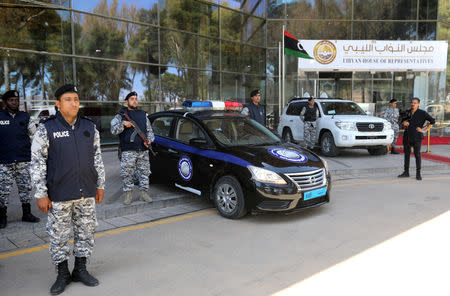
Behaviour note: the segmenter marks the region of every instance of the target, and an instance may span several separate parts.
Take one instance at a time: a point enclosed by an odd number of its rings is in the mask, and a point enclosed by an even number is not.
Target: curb
[[[402,163],[399,167],[379,168],[357,169],[346,169],[330,170],[331,175],[339,175],[339,176],[347,174],[371,174],[386,173],[390,173],[394,174],[396,173],[400,174],[403,170],[403,166]],[[432,171],[450,169],[450,165],[446,164],[441,164],[443,165],[438,165],[422,167],[421,171]],[[410,168],[411,170],[415,170],[415,166],[411,166]]]

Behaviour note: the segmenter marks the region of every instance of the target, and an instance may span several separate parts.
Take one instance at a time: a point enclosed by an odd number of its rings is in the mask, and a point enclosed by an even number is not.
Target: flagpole
[[[282,98],[281,75],[281,66],[282,50],[282,46],[280,41],[279,43],[279,56],[278,63],[279,61],[278,73],[279,81],[278,85],[279,103],[278,101],[279,109],[279,119],[281,116],[282,111],[282,107],[283,105],[281,103]]]
[[[285,31],[285,25],[283,25],[282,34],[282,79],[281,77],[282,85],[282,107],[286,106],[285,105],[285,73],[286,75],[285,66],[285,53],[284,55],[285,45],[284,39]]]

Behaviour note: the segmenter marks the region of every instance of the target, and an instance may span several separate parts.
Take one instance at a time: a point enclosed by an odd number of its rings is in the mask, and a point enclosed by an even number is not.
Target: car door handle
[[[174,150],[170,148],[168,150],[169,153],[178,154],[178,151]]]
[[[288,121],[293,122],[295,120],[290,120]]]

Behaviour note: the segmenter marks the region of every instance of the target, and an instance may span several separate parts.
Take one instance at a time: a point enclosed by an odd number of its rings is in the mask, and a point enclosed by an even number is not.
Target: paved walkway
[[[106,186],[104,202],[97,207],[97,215],[99,222],[98,232],[156,220],[212,207],[212,204],[192,194],[167,185],[151,185],[149,191],[155,202],[149,204],[137,201],[137,192],[135,192],[135,201],[129,206],[123,205],[120,198],[122,182],[119,173],[119,164],[116,149],[104,149],[103,154],[106,173]],[[339,180],[357,178],[374,174],[384,174],[394,178],[403,171],[403,155],[370,156],[366,150],[360,150],[343,150],[339,156],[334,158],[326,157],[333,180]],[[46,214],[39,211],[35,203],[31,204],[33,213],[41,218],[41,222],[34,224],[21,222],[21,209],[16,190],[10,196],[10,204],[8,208],[8,227],[0,230],[0,252],[8,252],[27,247],[37,246],[48,242],[48,238],[45,232]],[[431,173],[440,172],[445,175],[450,175],[450,165],[428,160],[422,160],[423,172],[424,177]],[[450,158],[450,145],[431,146],[432,153]],[[415,164],[414,157],[411,157],[411,171],[414,172]],[[424,152],[427,147],[422,147]]]

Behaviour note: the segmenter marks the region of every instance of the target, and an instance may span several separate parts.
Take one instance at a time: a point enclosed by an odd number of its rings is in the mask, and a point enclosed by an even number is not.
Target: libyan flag
[[[300,41],[296,39],[296,38],[286,31],[284,31],[284,53],[290,55],[295,56],[301,58],[309,59],[313,59],[304,49],[300,43]]]

